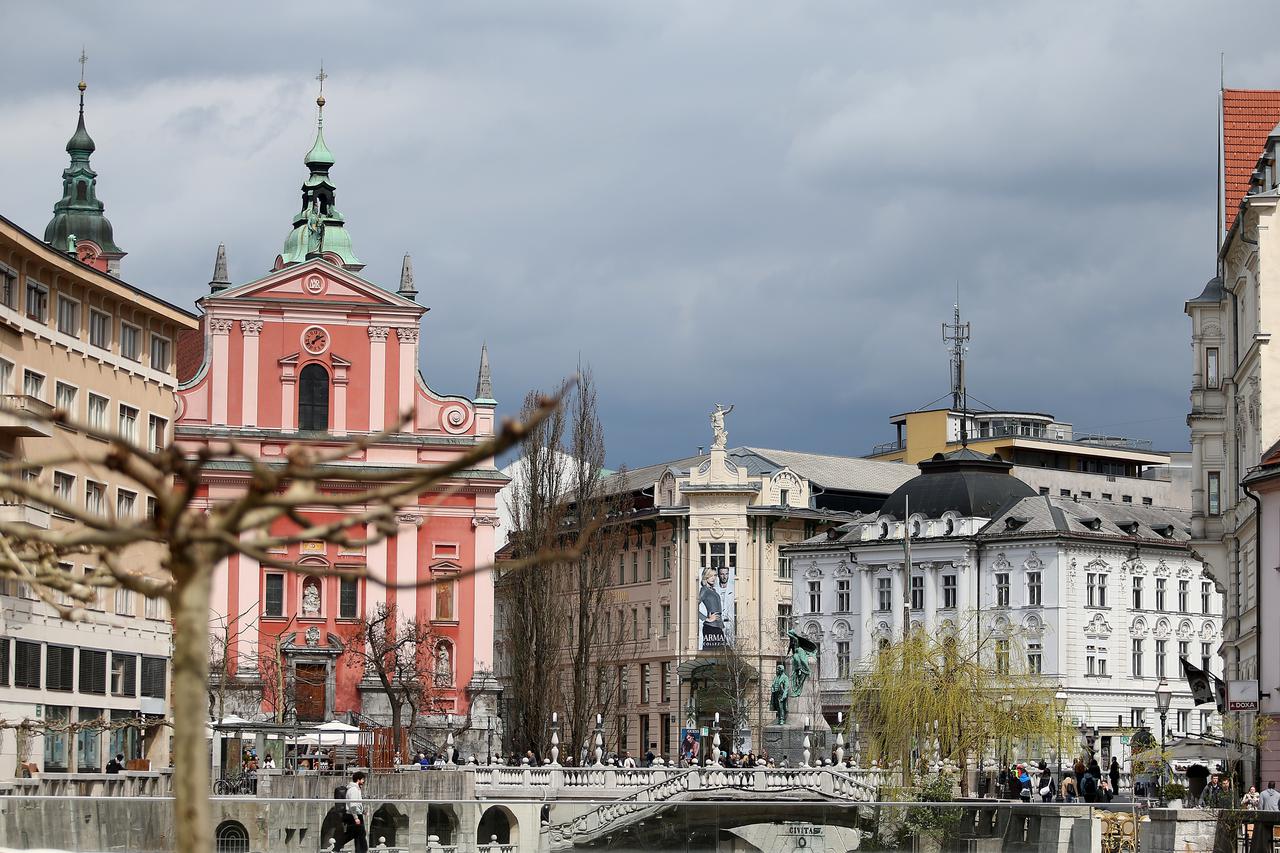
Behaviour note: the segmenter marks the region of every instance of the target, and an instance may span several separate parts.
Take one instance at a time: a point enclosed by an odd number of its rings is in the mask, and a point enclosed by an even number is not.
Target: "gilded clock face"
[[[326,330],[322,328],[313,326],[304,331],[302,337],[302,342],[305,349],[312,354],[319,354],[324,352],[329,346],[329,336]]]

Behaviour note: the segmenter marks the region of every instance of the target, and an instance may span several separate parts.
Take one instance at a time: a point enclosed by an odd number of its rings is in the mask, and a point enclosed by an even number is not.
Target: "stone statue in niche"
[[[320,615],[321,601],[319,586],[315,581],[309,581],[304,586],[304,590],[302,598],[302,616],[316,616]]]

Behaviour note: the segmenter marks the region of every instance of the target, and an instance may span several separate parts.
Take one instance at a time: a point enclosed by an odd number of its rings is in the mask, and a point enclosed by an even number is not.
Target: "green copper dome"
[[[316,101],[320,111],[318,116],[316,137],[313,145],[303,160],[310,172],[302,187],[302,206],[293,219],[293,228],[286,240],[277,265],[285,266],[318,257],[336,257],[344,267],[358,272],[364,265],[354,253],[350,234],[345,227],[345,220],[336,207],[336,189],[328,173],[336,160],[323,139],[323,112],[324,100],[322,96]]]
[[[103,213],[104,205],[96,196],[96,173],[90,165],[90,155],[97,149],[85,126],[84,111],[84,82],[80,86],[80,109],[77,128],[65,147],[71,157],[69,167],[63,171],[63,196],[54,206],[52,218],[45,229],[44,240],[56,249],[66,252],[73,252],[72,237],[78,242],[90,242],[96,245],[104,256],[118,258],[126,254],[114,241],[112,225]]]

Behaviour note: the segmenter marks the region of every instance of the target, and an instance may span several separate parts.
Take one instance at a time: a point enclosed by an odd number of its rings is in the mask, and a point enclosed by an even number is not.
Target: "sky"
[[[972,396],[997,408],[1050,412],[1078,429],[1151,439],[1159,449],[1186,449],[1191,357],[1184,305],[1214,272],[1219,61],[1229,88],[1280,88],[1279,7],[1273,2],[731,2],[711,0],[217,3],[198,15],[174,2],[8,4],[0,63],[0,213],[39,235],[51,214],[75,121],[81,45],[88,53],[86,123],[98,147],[92,160],[130,282],[189,309],[207,289],[217,243],[226,242],[233,282],[249,282],[268,271],[289,230],[314,133],[317,69],[325,66],[325,137],[338,162],[330,174],[367,278],[395,289],[403,254],[411,253],[426,317],[422,342],[424,377],[440,393],[472,393],[481,342],[488,342],[500,411],[514,414],[528,389],[554,387],[581,362],[593,367],[611,465],[636,467],[685,456],[710,443],[709,411],[730,402],[729,443],[854,455],[892,437],[888,416],[932,403],[950,390],[941,329],[958,294],[972,333],[967,371]]]

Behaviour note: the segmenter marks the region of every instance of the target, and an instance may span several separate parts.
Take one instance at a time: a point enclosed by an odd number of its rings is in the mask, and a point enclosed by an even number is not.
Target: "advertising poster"
[[[699,631],[697,649],[702,650],[713,650],[734,645],[736,576],[735,569],[726,558],[724,543],[714,543],[709,550],[704,546],[698,602]],[[737,556],[730,550],[730,555]]]
[[[700,755],[700,733],[698,729],[694,728],[681,728],[681,740],[680,753],[682,758],[687,760],[692,763],[696,763],[699,759]]]

